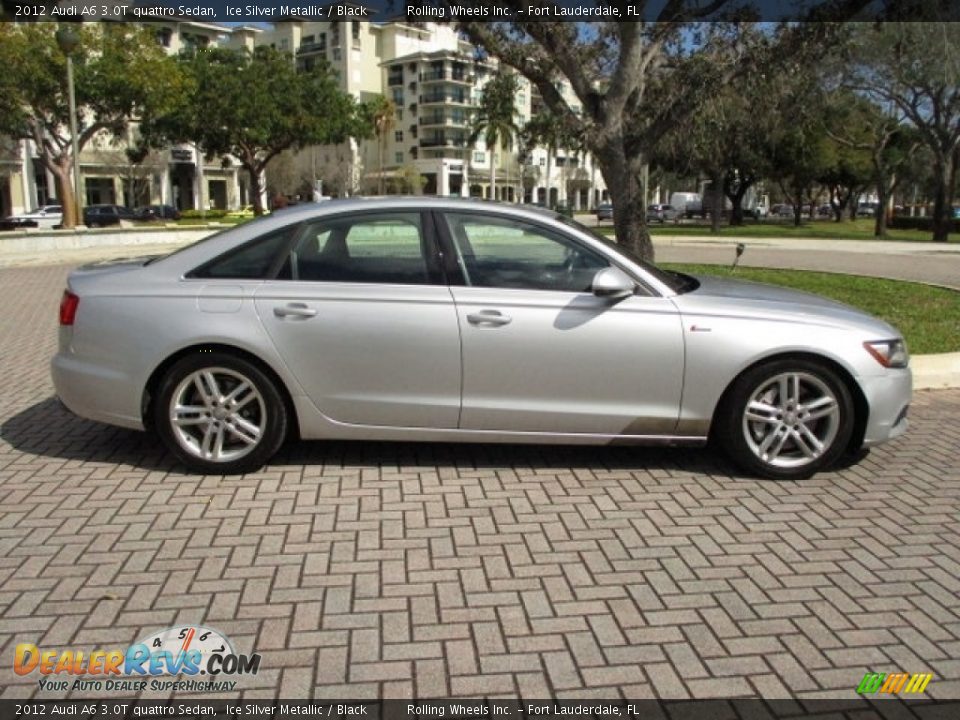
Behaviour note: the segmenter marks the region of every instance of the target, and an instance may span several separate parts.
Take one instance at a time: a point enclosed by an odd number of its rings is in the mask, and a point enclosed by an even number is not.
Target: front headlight
[[[883,366],[889,368],[903,368],[907,367],[909,360],[909,356],[905,342],[901,337],[896,339],[877,341],[869,341],[863,343],[864,348]]]

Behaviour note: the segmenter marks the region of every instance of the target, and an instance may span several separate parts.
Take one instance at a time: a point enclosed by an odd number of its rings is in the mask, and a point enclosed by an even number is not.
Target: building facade
[[[289,18],[268,28],[175,20],[149,24],[160,44],[173,55],[185,49],[217,46],[252,49],[265,44],[290,53],[298,67],[307,68],[326,61],[339,79],[341,88],[361,103],[382,96],[392,101],[394,116],[377,138],[302,149],[286,159],[290,166],[283,187],[271,188],[269,171],[263,194],[346,196],[387,191],[489,198],[492,163],[496,199],[512,202],[567,204],[578,210],[590,210],[609,196],[588,155],[559,148],[534,148],[521,158],[518,141],[488,149],[482,137],[470,143],[472,123],[486,83],[498,69],[493,61],[478,60],[473,47],[462,39],[450,24],[352,21],[323,21]],[[236,209],[252,203],[247,176],[231,158],[206,161],[192,144],[175,146],[132,163],[125,150],[134,142],[137,128],[132,124],[125,138],[96,137],[80,154],[82,204],[116,203],[131,206],[162,203],[182,209]],[[0,216],[25,212],[57,200],[52,176],[42,167],[31,141],[0,143]],[[521,76],[516,100],[517,122],[522,126],[542,105],[529,83]]]

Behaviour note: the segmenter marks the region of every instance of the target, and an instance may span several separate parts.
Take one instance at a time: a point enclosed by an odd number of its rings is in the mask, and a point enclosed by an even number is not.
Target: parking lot
[[[123,647],[158,629],[191,622],[219,629],[242,651],[262,654],[261,672],[238,683],[244,698],[374,698],[464,696],[595,697],[852,697],[865,672],[933,673],[927,695],[942,699],[960,694],[960,390],[917,393],[908,436],[875,450],[859,464],[797,484],[740,478],[724,460],[706,450],[526,447],[310,442],[292,446],[262,473],[241,477],[185,476],[154,438],[73,418],[53,400],[47,365],[56,345],[56,311],[67,267],[30,267],[0,270],[0,697],[59,697],[39,691],[35,675],[19,676],[12,669],[16,643],[87,650]]]

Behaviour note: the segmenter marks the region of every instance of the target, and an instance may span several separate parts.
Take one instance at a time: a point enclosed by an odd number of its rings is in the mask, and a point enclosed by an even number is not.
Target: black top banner
[[[88,21],[95,20],[163,22],[173,20],[190,20],[203,22],[260,23],[298,20],[444,22],[471,21],[501,22],[558,21],[576,22],[627,21],[832,21],[960,21],[960,0],[574,0],[519,0],[369,0],[362,2],[337,2],[305,0],[159,0],[128,2],[113,0],[69,0],[65,2],[24,2],[17,0],[2,0],[3,19],[19,21]]]

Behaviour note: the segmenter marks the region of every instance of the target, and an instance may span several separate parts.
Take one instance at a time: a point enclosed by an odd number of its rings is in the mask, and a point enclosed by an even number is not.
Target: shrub
[[[918,230],[932,233],[933,230],[931,217],[913,217],[901,215],[896,215],[889,221],[888,225],[891,229],[914,230]],[[960,218],[955,218],[951,220],[950,233],[960,233]]]
[[[200,210],[192,209],[182,211],[181,216],[184,219],[199,219],[214,220],[224,218],[227,214],[227,210],[214,209],[208,210],[203,214]]]

